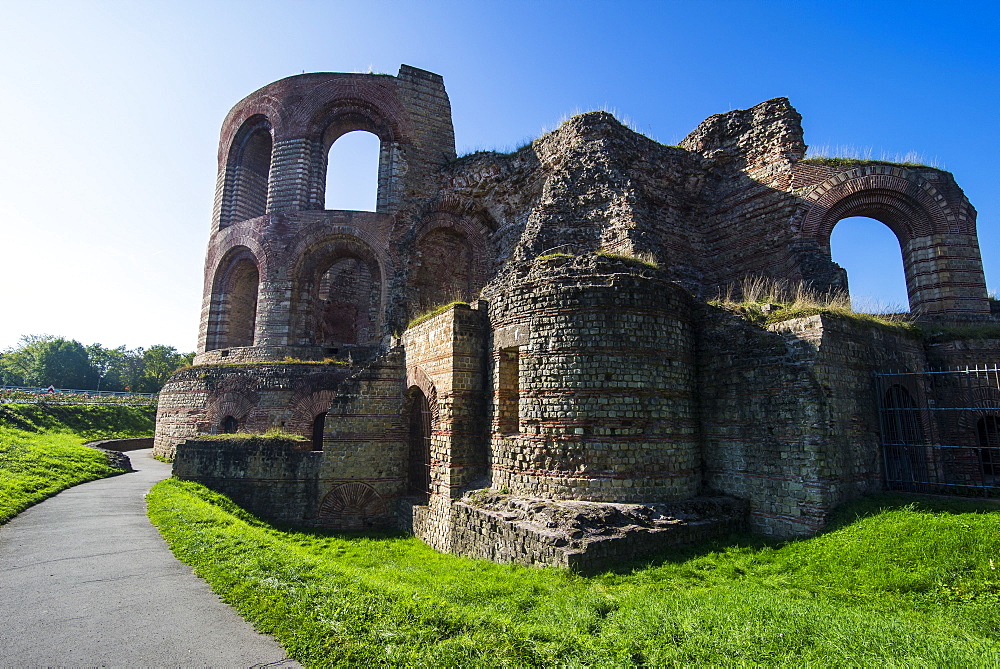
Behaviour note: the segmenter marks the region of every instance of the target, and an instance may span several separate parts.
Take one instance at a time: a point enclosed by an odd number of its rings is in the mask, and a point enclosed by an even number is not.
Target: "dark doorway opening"
[[[423,392],[418,388],[414,387],[410,392],[410,404],[408,434],[409,453],[408,478],[408,494],[417,497],[426,502],[430,494],[431,482],[430,468],[431,454],[431,415],[429,403]]]

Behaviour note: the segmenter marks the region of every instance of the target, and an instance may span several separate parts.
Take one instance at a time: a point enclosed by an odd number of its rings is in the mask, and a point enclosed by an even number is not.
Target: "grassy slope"
[[[507,666],[548,665],[801,664],[997,666],[1000,662],[1000,582],[994,560],[1000,559],[1000,513],[945,513],[943,509],[908,507],[879,511],[865,501],[855,509],[869,513],[819,537],[778,545],[751,539],[695,549],[599,576],[585,577],[561,571],[502,565],[438,554],[410,536],[284,531],[260,522],[223,497],[193,483],[170,480],[156,485],[149,497],[150,516],[174,550],[259,629],[274,634],[292,656],[312,666],[375,664]],[[967,501],[947,511],[974,510]]]
[[[26,508],[70,486],[119,473],[119,469],[111,467],[101,452],[81,445],[86,441],[105,438],[149,435],[152,430],[152,418],[147,410],[121,406],[60,406],[0,404],[0,524],[4,523]]]

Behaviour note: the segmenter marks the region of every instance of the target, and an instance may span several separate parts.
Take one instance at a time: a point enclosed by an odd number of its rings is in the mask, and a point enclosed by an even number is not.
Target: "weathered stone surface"
[[[206,264],[199,348],[194,367],[177,373],[160,394],[155,451],[176,456],[177,475],[206,482],[267,518],[339,528],[399,524],[439,549],[494,559],[584,567],[740,525],[780,537],[816,531],[836,503],[881,489],[883,477],[872,375],[877,371],[996,361],[997,342],[936,344],[860,321],[818,315],[761,328],[705,303],[750,276],[806,282],[821,291],[847,288],[846,274],[830,257],[829,234],[840,219],[861,214],[883,221],[900,239],[911,309],[929,322],[992,318],[981,268],[973,209],[950,174],[933,168],[874,163],[828,165],[806,160],[800,115],[784,97],[709,118],[676,146],[659,145],[602,112],[582,114],[511,154],[480,152],[456,159],[449,101],[441,76],[403,65],[396,76],[331,73],[300,75],[269,84],[237,104],[224,122],[219,150],[217,194]],[[382,140],[375,212],[324,210],[326,153],[339,136],[354,129],[372,132]],[[304,446],[197,439],[202,435],[273,429],[306,437]],[[706,524],[663,507],[697,500]],[[498,492],[485,507],[462,495],[487,487]],[[705,502],[705,495],[738,497],[741,502]],[[415,319],[456,300],[436,315]]]

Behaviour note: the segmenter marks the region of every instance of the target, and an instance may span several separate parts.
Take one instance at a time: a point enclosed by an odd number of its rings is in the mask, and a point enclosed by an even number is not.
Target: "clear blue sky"
[[[0,161],[0,349],[13,345],[21,334],[53,334],[108,346],[165,344],[193,351],[200,312],[203,264],[215,183],[217,142],[221,121],[236,101],[271,81],[305,71],[374,71],[394,74],[403,62],[442,74],[452,102],[459,152],[516,146],[580,111],[605,107],[658,141],[674,144],[710,114],[745,108],[775,96],[787,96],[803,115],[806,141],[811,147],[846,147],[891,158],[913,152],[953,173],[979,212],[978,224],[988,285],[997,287],[1000,273],[1000,10],[994,2],[544,2],[252,2],[47,2],[4,2],[0,34],[0,118],[6,134]],[[888,303],[905,303],[898,247],[874,223],[852,237],[835,230],[834,259],[848,267],[854,291]]]

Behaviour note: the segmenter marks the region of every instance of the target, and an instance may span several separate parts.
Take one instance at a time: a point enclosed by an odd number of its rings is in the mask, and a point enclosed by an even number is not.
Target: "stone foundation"
[[[529,565],[557,566],[583,571],[605,568],[678,546],[723,537],[746,529],[747,502],[725,497],[695,498],[683,502],[640,504],[607,503],[520,497],[485,489],[469,492],[459,500],[425,506],[404,503],[400,510],[402,526],[435,548],[463,556]]]

